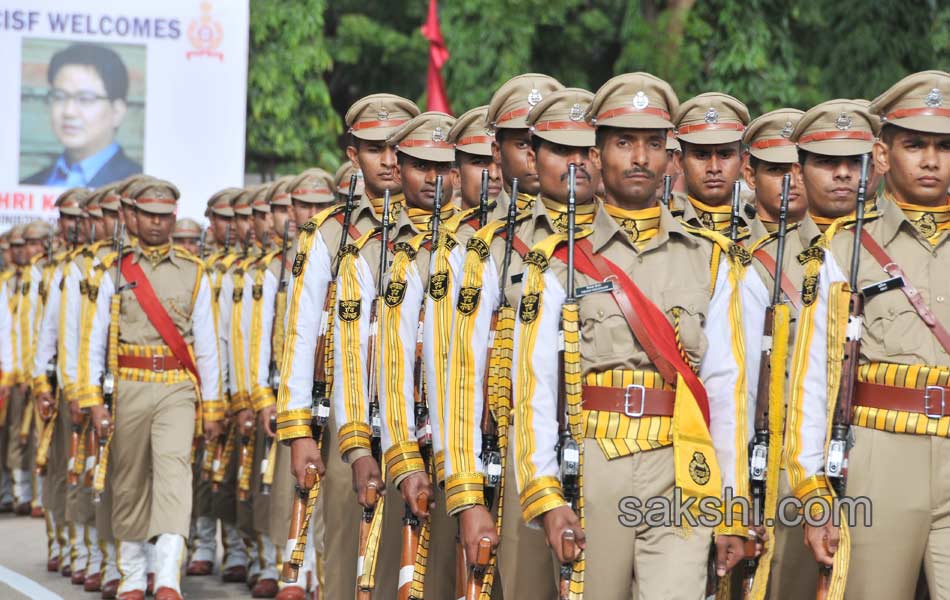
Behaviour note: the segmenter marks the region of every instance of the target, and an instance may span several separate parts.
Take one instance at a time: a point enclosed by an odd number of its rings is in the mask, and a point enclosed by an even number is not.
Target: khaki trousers
[[[124,541],[144,541],[166,532],[188,537],[192,498],[190,454],[195,425],[195,410],[196,390],[191,382],[168,384],[122,380],[119,386],[115,415],[115,430],[110,457],[111,483],[113,498],[113,530],[116,539]]]
[[[253,531],[257,534],[268,534],[271,508],[271,496],[260,494],[261,474],[260,467],[261,461],[264,457],[264,442],[267,437],[264,427],[260,423],[258,418],[257,423],[254,449],[253,468],[250,482],[251,490],[252,520]],[[274,443],[279,444],[275,438]]]
[[[872,506],[872,527],[863,527],[863,510],[858,513],[859,524],[851,529],[851,557],[845,595],[847,599],[877,600],[913,598],[922,562],[931,598],[935,600],[950,600],[950,439],[928,436],[884,432],[854,426],[856,444],[850,453],[847,496],[853,498],[868,497]]]
[[[11,471],[24,471],[31,475],[30,465],[32,456],[35,452],[34,435],[30,434],[27,438],[25,444],[21,443],[20,430],[29,395],[28,391],[24,393],[21,386],[14,386],[9,396],[8,403],[8,421],[9,435],[6,458],[6,466]],[[22,498],[16,501],[23,502]]]
[[[584,459],[584,493],[587,547],[585,553],[585,597],[600,600],[627,600],[631,598],[632,579],[636,579],[636,597],[642,600],[703,600],[705,593],[711,529],[698,527],[686,532],[676,527],[651,527],[644,524],[626,528],[620,521],[622,498],[637,497],[643,506],[652,498],[661,497],[672,498],[674,486],[673,448],[669,447],[635,454],[608,461],[594,440],[586,440]]]
[[[69,406],[63,395],[59,394],[58,403],[59,407],[54,430],[48,453],[47,468],[44,484],[43,497],[44,509],[53,516],[54,523],[60,526],[65,523],[66,515],[67,491],[66,475],[67,467],[71,424]]]
[[[812,600],[816,595],[818,569],[811,551],[804,545],[804,535],[802,526],[788,526],[778,521],[773,531],[775,548],[772,560],[767,597],[773,600]],[[790,485],[786,471],[782,470],[780,474],[779,487],[779,500],[791,496]],[[793,522],[795,510],[789,508],[786,522]]]
[[[497,553],[497,576],[493,587],[497,598],[499,589],[505,598],[515,599],[526,598],[555,598],[557,593],[558,568],[551,551],[547,546],[543,530],[528,527],[522,517],[515,471],[514,441],[512,437],[508,442],[504,487],[504,511],[500,541]],[[496,497],[494,514],[497,514],[498,499]]]
[[[323,451],[326,473],[321,482],[325,523],[330,524],[325,533],[325,572],[326,596],[329,600],[353,598],[356,584],[358,549],[358,527],[362,512],[352,488],[352,474],[350,466],[342,461],[338,448],[338,424],[331,418],[326,429],[323,444]],[[274,539],[286,539],[289,521],[283,537]],[[381,571],[377,567],[377,583]],[[382,544],[385,545],[385,530]],[[398,570],[398,554],[396,567]]]

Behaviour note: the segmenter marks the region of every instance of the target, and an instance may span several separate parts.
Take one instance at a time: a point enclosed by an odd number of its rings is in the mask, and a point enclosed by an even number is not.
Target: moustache
[[[625,177],[631,177],[637,175],[645,175],[651,178],[656,179],[656,172],[653,171],[644,167],[636,167],[628,170],[625,170],[623,174]]]
[[[582,176],[590,180],[591,178],[588,170],[584,167],[580,166],[576,168],[576,176],[578,179]],[[567,181],[569,174],[567,171],[560,176],[560,181]]]

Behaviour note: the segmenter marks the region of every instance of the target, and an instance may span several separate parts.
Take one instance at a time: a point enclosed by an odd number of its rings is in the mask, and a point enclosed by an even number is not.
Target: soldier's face
[[[14,263],[19,266],[25,265],[27,261],[27,252],[25,244],[19,244],[11,246],[11,252],[13,259]]]
[[[107,95],[104,82],[93,67],[85,65],[65,65],[58,71],[52,83],[49,103],[52,123],[55,134],[64,147],[69,158],[74,161],[82,160],[100,151],[112,142],[116,131],[125,116],[127,107],[125,101],[120,99],[110,100]]]
[[[500,166],[504,179],[505,187],[510,190],[510,183],[513,178],[519,178],[519,192],[535,195],[539,192],[539,177],[532,161],[533,153],[531,145],[531,132],[527,129],[503,129],[496,133],[496,138],[492,144],[493,159]]]
[[[273,221],[273,233],[278,239],[282,239],[285,223],[289,222],[288,237],[292,240],[297,230],[295,221],[290,218],[288,207],[284,206],[271,206]]]
[[[450,162],[438,162],[419,159],[400,153],[397,169],[397,181],[401,186],[406,199],[406,203],[409,208],[417,208],[430,211],[434,210],[436,195],[436,178],[442,175],[443,181],[441,203],[442,207],[447,207],[451,199],[452,191],[452,185],[451,176],[454,164]]]
[[[354,166],[362,171],[365,189],[371,198],[381,198],[387,189],[394,193],[398,193],[399,187],[395,172],[397,159],[395,149],[382,141],[375,141],[359,140],[359,147],[347,146],[347,154]],[[302,224],[298,222],[298,226]]]
[[[184,248],[197,257],[200,251],[199,247],[198,240],[193,238],[182,238],[174,240],[175,244]]]
[[[566,203],[568,196],[568,168],[571,163],[576,164],[575,196],[577,204],[583,204],[591,201],[600,182],[600,172],[592,168],[588,148],[563,145],[542,141],[536,153],[532,153],[530,159],[532,166],[536,165],[539,181],[540,193],[560,203]]]
[[[488,196],[489,202],[495,199],[502,189],[501,178],[501,167],[489,156],[482,156],[456,150],[457,167],[456,186],[460,188],[462,209],[466,209],[480,205],[482,170],[488,170]]]
[[[79,226],[79,218],[75,216],[63,214],[61,213],[59,218],[60,234],[66,243],[72,243],[72,241],[78,237],[79,232],[77,229]]]
[[[174,213],[164,214],[159,214],[151,213],[140,210],[136,210],[136,216],[138,232],[138,236],[142,243],[147,246],[159,246],[168,243],[176,221],[176,217]]]
[[[215,214],[212,214],[210,218],[211,227],[213,231],[214,239],[219,241],[220,244],[228,243],[233,245],[236,239],[236,232],[233,226],[231,228],[230,235],[231,239],[228,241],[228,224],[232,221],[232,217],[227,217]]]
[[[138,225],[134,207],[124,204],[122,206],[123,220],[130,235],[138,237]]]
[[[242,243],[246,240],[249,232],[252,234],[250,239],[253,240],[252,220],[250,216],[242,215],[235,215],[233,223],[233,228],[236,233],[236,241]]]
[[[763,161],[759,161],[753,169],[748,158],[743,168],[744,178],[748,186],[755,192],[757,213],[760,218],[770,222],[777,222],[779,218],[783,178],[786,173],[790,175],[790,187],[788,209],[788,222],[798,222],[803,218],[808,206],[803,186],[800,166],[796,163],[775,163]]]
[[[271,213],[266,213],[255,211],[253,219],[254,221],[254,237],[263,244],[266,244],[270,237],[270,234],[273,228],[273,219]]]
[[[304,226],[310,218],[311,218],[318,212],[320,205],[303,202],[296,200],[292,200],[293,217],[297,228],[298,229]]]
[[[117,232],[116,228],[116,224],[118,220],[118,212],[103,209],[102,225],[103,229],[103,237],[112,237]]]
[[[44,253],[45,249],[45,240],[27,240],[25,245],[27,257],[31,258]]]
[[[91,217],[86,220],[90,222],[90,243],[104,239],[109,235],[111,235],[111,229],[108,234],[102,217]],[[93,224],[95,231],[95,238],[92,239],[91,235],[93,231]]]
[[[846,156],[833,156],[809,153],[802,167],[804,186],[810,209],[813,214],[826,218],[838,218],[852,213],[855,209],[861,162],[860,155]]]
[[[654,205],[663,176],[666,172],[669,156],[665,148],[666,140],[666,130],[614,129],[603,134],[601,144],[597,147],[591,149],[591,161],[595,170],[601,173],[608,202],[622,207],[643,208]]]
[[[710,206],[720,206],[730,204],[734,180],[739,179],[742,162],[739,142],[714,145],[699,145],[682,142],[683,152],[681,162],[688,193],[701,202]]]
[[[876,169],[884,175],[886,188],[902,201],[921,205],[934,206],[947,203],[948,188],[950,188],[950,134],[933,134],[901,129],[895,132],[889,144],[880,141],[876,143],[873,151]]]

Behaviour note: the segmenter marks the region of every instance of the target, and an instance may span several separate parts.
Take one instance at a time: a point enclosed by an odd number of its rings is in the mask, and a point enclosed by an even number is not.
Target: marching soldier
[[[385,142],[390,133],[420,112],[411,101],[388,94],[376,94],[360,99],[347,112],[345,121],[350,134],[347,156],[363,173],[364,195],[349,214],[348,228],[343,228],[345,210],[325,210],[305,225],[298,240],[293,269],[293,287],[288,304],[285,347],[280,370],[281,380],[278,396],[278,439],[291,445],[291,469],[299,485],[303,486],[307,465],[324,466],[311,426],[312,396],[316,379],[332,402],[325,443],[327,450],[326,473],[321,482],[325,522],[335,524],[326,531],[326,595],[331,598],[352,595],[357,575],[358,538],[350,525],[362,519],[360,505],[369,510],[376,507],[367,497],[368,483],[383,491],[383,481],[378,462],[371,454],[371,429],[367,393],[367,347],[365,341],[369,328],[369,302],[375,297],[380,245],[372,232],[381,225],[385,191],[391,194],[390,213],[398,215],[401,202],[395,170],[395,150]],[[341,302],[363,317],[347,320],[344,328],[330,311],[326,330],[321,332],[321,307],[336,307]],[[396,555],[388,562],[381,558],[378,572],[386,574],[377,589],[395,589]],[[320,342],[332,356],[333,372],[327,373],[313,358]],[[354,262],[346,269],[337,266],[340,247],[354,248],[357,253],[345,255]],[[338,267],[340,298],[328,297],[328,288]],[[398,528],[384,530],[383,537],[398,535]],[[356,488],[358,504],[353,502],[352,488]]]
[[[786,336],[772,334],[773,344],[771,352],[792,358],[788,348],[777,348],[780,339],[794,340],[801,305],[801,290],[804,272],[798,257],[821,233],[808,215],[808,203],[798,163],[798,149],[790,138],[803,113],[797,109],[783,108],[765,114],[752,121],[744,132],[743,143],[749,150],[743,168],[744,180],[755,195],[756,218],[750,221],[750,248],[753,266],[768,290],[774,290],[776,275],[780,273],[780,301],[788,305],[790,318],[787,326],[778,324],[773,327],[786,327]],[[812,568],[810,555],[806,550],[799,530],[785,525],[786,521],[779,518],[769,533],[769,546],[754,575],[755,579],[764,578],[771,598],[804,598],[814,595],[817,572]],[[774,494],[781,500],[791,494],[787,474],[782,463],[782,437],[768,439],[768,451],[771,462],[766,475],[766,487],[769,498]],[[783,392],[775,398],[757,398],[757,402],[768,402],[767,414],[772,421],[772,410],[777,410],[779,424],[785,421],[785,396]],[[779,234],[783,188],[783,177],[789,175],[789,191],[786,210],[787,227],[784,242],[780,242]],[[776,264],[779,243],[784,243],[781,269]],[[762,331],[752,331],[751,336],[763,335]],[[777,482],[769,481],[773,477],[779,478]],[[773,519],[774,514],[764,515]]]
[[[500,211],[496,199],[502,191],[502,172],[492,155],[492,145],[493,137],[485,124],[488,107],[482,106],[469,110],[457,119],[448,136],[448,141],[455,146],[456,169],[453,175],[454,186],[460,190],[460,207],[463,214],[459,215],[460,224],[455,228],[455,237],[461,250],[474,233],[489,221],[504,218],[504,211]],[[483,174],[487,170],[487,179],[483,181]],[[485,193],[484,206],[481,197]]]
[[[188,218],[178,219],[172,235],[173,243],[187,250],[197,257],[201,258],[201,245],[202,229],[201,225],[192,219]]]
[[[571,236],[555,235],[534,246],[526,265],[515,348],[514,419],[521,507],[527,522],[542,526],[561,568],[561,590],[596,598],[629,598],[634,572],[639,598],[703,597],[710,530],[707,526],[649,526],[622,507],[619,519],[617,498],[673,497],[675,487],[686,497],[747,496],[746,432],[747,385],[754,386],[745,369],[743,318],[756,315],[745,286],[760,283],[745,278],[743,256],[723,236],[682,225],[656,200],[661,175],[666,169],[665,137],[678,101],[669,85],[653,76],[638,73],[618,76],[601,86],[585,115],[597,126],[596,147],[590,151],[594,171],[602,174],[607,196],[590,223]],[[721,577],[741,559],[746,528],[726,519],[717,528],[717,571]],[[563,328],[563,361],[558,360],[559,319]],[[560,282],[570,261],[577,273],[567,275],[568,287]]]
[[[805,264],[806,277],[789,406],[788,468],[794,493],[802,500],[820,499],[804,506],[817,521],[805,524],[805,540],[819,564],[831,569],[830,597],[869,598],[912,598],[922,564],[931,598],[946,598],[948,570],[944,551],[948,544],[942,506],[947,495],[947,478],[941,473],[950,458],[947,442],[948,413],[943,400],[947,390],[950,341],[944,328],[950,317],[946,304],[948,189],[950,185],[950,118],[945,107],[950,96],[950,73],[926,70],[903,78],[871,103],[870,112],[881,117],[880,139],[873,141],[876,122],[859,104],[843,100],[824,103],[807,112],[796,129],[809,199],[823,215],[834,211],[847,215],[829,226]],[[840,527],[825,518],[838,509],[831,498],[843,495],[868,499],[867,514],[842,515]],[[883,187],[865,209],[862,199],[870,178],[860,158],[871,151],[875,170],[883,174]],[[825,193],[812,199],[813,188]]]
[[[741,142],[743,131],[749,120],[748,110],[744,104],[732,96],[720,93],[704,93],[692,98],[681,105],[672,119],[676,128],[676,138],[681,148],[680,164],[688,197],[688,205],[674,206],[674,211],[690,222],[724,234],[729,230],[731,223],[733,185],[741,176],[742,159]],[[748,221],[740,214],[739,240],[748,236]]]
[[[219,384],[219,354],[215,338],[210,285],[199,261],[187,253],[171,248],[170,239],[179,192],[171,183],[151,179],[135,194],[138,240],[136,248],[120,252],[115,270],[106,273],[99,287],[91,331],[80,347],[80,372],[89,374],[77,393],[80,406],[89,409],[100,438],[108,439],[115,419],[111,442],[113,525],[122,577],[118,597],[137,600],[145,597],[147,563],[146,544],[155,543],[155,597],[159,600],[181,599],[179,577],[188,533],[191,497],[189,459],[195,422],[195,403],[200,397],[204,436],[212,440],[220,434],[224,410]],[[102,404],[101,375],[114,365],[118,367],[118,391],[113,417]],[[120,294],[118,318],[111,308],[113,294]]]

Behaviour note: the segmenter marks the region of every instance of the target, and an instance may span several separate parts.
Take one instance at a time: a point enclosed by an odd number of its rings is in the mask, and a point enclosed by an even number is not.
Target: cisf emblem
[[[457,304],[458,311],[463,315],[468,316],[474,312],[479,303],[481,288],[472,286],[465,286],[460,289]]]
[[[214,19],[211,14],[213,6],[210,2],[202,2],[200,10],[202,14],[198,19],[192,19],[188,29],[188,38],[193,50],[187,52],[185,57],[189,60],[194,57],[206,57],[217,58],[223,62],[224,54],[218,50],[223,40],[223,27],[220,22]]]

